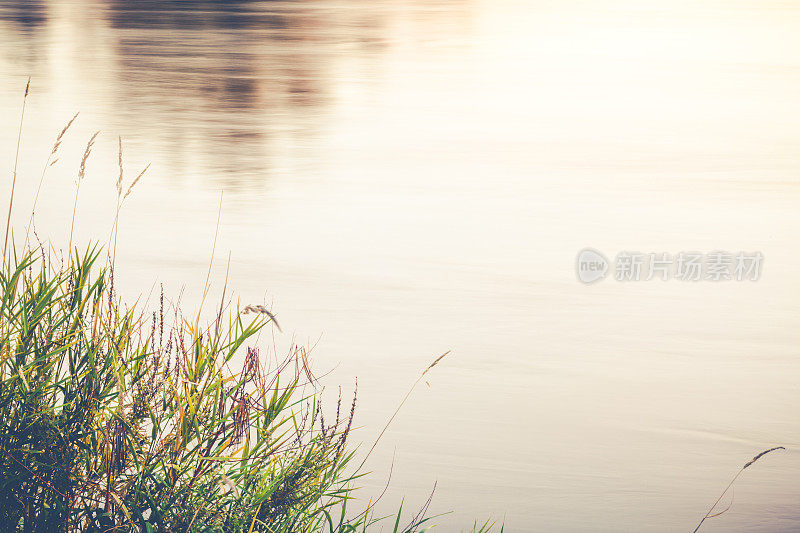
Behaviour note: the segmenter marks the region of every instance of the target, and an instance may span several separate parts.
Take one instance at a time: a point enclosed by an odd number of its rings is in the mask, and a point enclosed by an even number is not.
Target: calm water
[[[507,531],[690,531],[736,470],[759,450],[781,444],[789,450],[765,457],[739,480],[731,512],[704,525],[704,531],[800,531],[800,249],[800,5],[786,1],[347,1],[30,1],[0,1],[0,159],[10,177],[23,86],[32,75],[20,166],[19,206],[28,206],[53,137],[76,111],[82,112],[40,199],[38,234],[65,245],[78,157],[94,129],[102,132],[82,186],[77,231],[81,241],[107,238],[113,207],[117,136],[123,136],[128,177],[153,162],[123,211],[119,276],[131,299],[162,281],[168,294],[195,306],[206,275],[221,189],[223,211],[215,265],[218,292],[230,250],[232,287],[244,303],[271,303],[286,331],[275,344],[316,344],[313,357],[331,390],[359,379],[358,440],[371,441],[417,375],[438,353],[453,350],[408,403],[375,454],[365,495],[380,492],[394,454],[394,470],[386,504],[421,505],[437,480],[433,511],[455,511],[439,521],[441,531],[458,531],[479,516],[506,517]],[[587,245],[606,252],[761,251],[766,257],[762,279],[754,283],[605,282],[585,287],[574,278],[574,255]],[[20,228],[29,213],[21,207],[15,218]]]

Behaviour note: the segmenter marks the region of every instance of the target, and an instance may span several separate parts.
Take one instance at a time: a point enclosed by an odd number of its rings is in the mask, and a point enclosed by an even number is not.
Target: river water
[[[739,467],[760,450],[781,444],[789,449],[766,456],[739,478],[731,511],[704,524],[703,531],[800,531],[800,249],[800,4],[773,0],[611,1],[415,0],[223,1],[6,1],[0,3],[0,160],[5,168],[0,206],[6,202],[26,77],[32,77],[24,124],[14,222],[23,229],[41,169],[55,136],[75,112],[81,112],[45,182],[37,213],[37,235],[63,248],[68,234],[78,161],[90,134],[101,130],[81,188],[76,225],[77,242],[107,238],[113,215],[118,135],[122,137],[127,180],[152,163],[121,211],[117,280],[131,299],[163,283],[168,296],[192,307],[199,302],[222,203],[211,296],[219,294],[230,254],[228,289],[244,303],[270,304],[284,326],[275,343],[313,345],[313,362],[330,389],[359,387],[356,440],[370,443],[420,372],[440,353],[452,350],[415,391],[372,456],[364,497],[379,494],[395,461],[385,506],[420,506],[436,481],[433,512],[454,512],[438,519],[440,531],[459,531],[488,515],[506,521],[506,531],[691,531]],[[765,256],[759,281],[614,281],[585,285],[575,278],[575,257],[586,246],[604,252],[759,251]]]

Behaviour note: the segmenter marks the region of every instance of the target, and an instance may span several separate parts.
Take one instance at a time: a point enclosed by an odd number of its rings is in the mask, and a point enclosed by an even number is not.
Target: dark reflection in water
[[[34,62],[44,54],[44,43],[38,32],[45,26],[47,19],[46,3],[38,0],[23,0],[0,3],[0,40],[9,42],[1,47],[0,53],[15,62],[28,64]]]
[[[382,53],[402,36],[392,35],[392,18],[407,16],[416,21],[439,19],[438,29],[452,25],[452,9],[430,9],[430,4],[350,1],[334,2],[304,1],[287,2],[146,0],[133,2],[114,0],[89,2],[7,2],[0,10],[0,23],[10,39],[2,47],[2,53],[19,54],[20,31],[32,41],[23,55],[14,59],[29,67],[40,86],[48,82],[48,64],[63,63],[57,52],[46,48],[45,40],[55,40],[55,50],[72,48],[76,73],[95,93],[118,132],[156,145],[170,164],[167,180],[185,178],[187,166],[206,183],[235,191],[262,185],[275,170],[275,158],[284,157],[286,145],[296,153],[291,165],[313,165],[313,157],[306,157],[324,128],[341,74],[337,69],[343,60],[354,60],[371,73],[363,79],[365,84],[379,83],[378,66]]]
[[[22,30],[35,29],[43,24],[46,20],[46,16],[44,2],[37,0],[21,0],[23,1],[4,2],[0,9],[0,20],[13,22]]]
[[[252,0],[194,1],[166,1],[154,0],[138,1],[134,3],[122,0],[117,0],[109,3],[112,11],[111,22],[114,27],[123,28],[132,28],[136,27],[149,29],[158,28],[198,30],[219,29],[262,29],[267,28],[278,29],[287,28],[291,23],[286,16],[279,13],[260,11],[263,7],[254,8]]]

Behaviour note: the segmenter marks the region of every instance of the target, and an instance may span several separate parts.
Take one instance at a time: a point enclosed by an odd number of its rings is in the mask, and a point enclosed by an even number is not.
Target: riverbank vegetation
[[[278,322],[269,310],[256,304],[239,308],[224,296],[206,322],[198,310],[185,314],[162,294],[148,306],[124,301],[114,289],[115,230],[106,244],[80,249],[70,241],[65,252],[31,237],[35,221],[35,202],[23,242],[9,237],[17,170],[15,162],[0,280],[0,531],[39,532],[292,532],[423,531],[431,525],[427,503],[417,512],[377,517],[372,499],[358,499],[357,484],[364,475],[362,458],[355,460],[352,437],[358,390],[330,405],[322,405],[319,385],[303,348],[295,346],[282,357],[262,349],[261,337]],[[117,213],[143,173],[125,184],[120,143]],[[39,180],[40,188],[72,120],[58,136]],[[78,192],[96,136],[89,140],[78,173]],[[475,525],[472,531],[489,531],[490,522]]]

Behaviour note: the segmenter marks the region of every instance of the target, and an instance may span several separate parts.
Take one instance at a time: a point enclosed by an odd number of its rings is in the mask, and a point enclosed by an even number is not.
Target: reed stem
[[[16,146],[14,166],[10,197],[7,218],[7,223],[5,233],[3,255],[3,263],[5,263],[8,243],[8,237],[10,229],[10,222],[13,204],[18,165],[18,161],[20,149],[22,129],[27,99],[29,92],[31,78],[29,77],[26,85],[18,130],[18,137]]]

